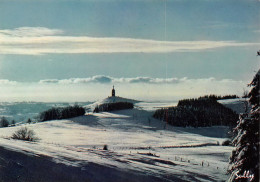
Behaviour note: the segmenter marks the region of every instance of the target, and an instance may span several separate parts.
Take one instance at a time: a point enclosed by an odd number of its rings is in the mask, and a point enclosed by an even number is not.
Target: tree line
[[[0,120],[0,127],[8,127],[9,125],[9,121],[4,117],[3,116]]]
[[[189,126],[194,127],[203,127],[219,125],[232,126],[236,125],[236,121],[238,120],[238,115],[232,110],[217,102],[215,99],[201,97],[196,99],[185,99],[179,101],[177,106],[175,107],[164,108],[156,110],[153,117],[164,121],[171,125],[185,127]]]
[[[73,106],[64,107],[58,108],[52,108],[46,111],[40,113],[39,118],[39,120],[40,122],[50,120],[55,120],[71,118],[83,115],[85,114],[85,110],[84,108],[77,105],[75,105]]]
[[[99,112],[112,111],[117,110],[128,109],[132,109],[134,107],[133,103],[125,102],[118,102],[114,103],[107,103],[101,104],[95,107],[94,111],[92,111],[97,113]]]
[[[39,114],[36,120],[39,122],[50,120],[54,120],[65,119],[80,116],[85,114],[85,110],[84,108],[77,105],[73,105],[75,106],[62,107],[58,108],[52,108],[42,112]],[[4,117],[3,116],[0,120],[0,128],[3,127],[14,126],[16,122],[17,121],[13,120],[10,122]],[[32,123],[32,119],[28,118],[27,123]]]
[[[11,121],[7,121],[9,120],[5,117],[1,117],[0,122],[0,129],[2,127],[15,126],[16,122],[14,119],[10,122]],[[31,124],[30,123],[33,121],[29,118],[28,118],[27,123]]]
[[[206,95],[198,98],[201,98],[212,99],[216,100],[231,99],[239,98],[239,96],[235,95],[225,95],[225,96],[210,94],[212,95]]]

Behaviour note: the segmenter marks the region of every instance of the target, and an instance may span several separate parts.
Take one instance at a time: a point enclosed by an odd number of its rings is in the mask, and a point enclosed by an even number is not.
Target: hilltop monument
[[[113,86],[112,93],[112,97],[115,97],[115,93],[114,84]]]

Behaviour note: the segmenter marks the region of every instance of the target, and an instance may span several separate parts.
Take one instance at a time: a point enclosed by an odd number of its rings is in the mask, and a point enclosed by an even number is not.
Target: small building
[[[113,86],[112,93],[112,97],[115,97],[115,93],[114,84]]]

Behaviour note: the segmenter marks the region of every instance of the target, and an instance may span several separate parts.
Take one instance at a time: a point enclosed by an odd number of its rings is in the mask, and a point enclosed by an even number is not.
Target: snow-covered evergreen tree
[[[244,181],[248,181],[259,182],[259,127],[260,121],[259,114],[260,116],[259,99],[260,95],[259,93],[259,89],[260,69],[258,71],[250,84],[249,84],[252,88],[249,94],[249,101],[252,106],[250,113],[241,114],[240,119],[237,126],[235,129],[238,135],[234,138],[233,143],[236,148],[232,153],[230,160],[230,166],[229,171],[231,174],[229,181],[236,182]]]

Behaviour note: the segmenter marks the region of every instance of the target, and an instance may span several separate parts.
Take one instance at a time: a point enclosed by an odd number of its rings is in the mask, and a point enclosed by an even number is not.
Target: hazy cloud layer
[[[16,81],[12,81],[5,79],[0,79],[0,85],[15,85],[18,83]]]
[[[242,81],[237,81],[230,79],[226,79],[218,80],[212,77],[208,78],[196,79],[190,79],[186,77],[182,78],[158,78],[144,77],[124,78],[116,78],[108,76],[100,75],[99,75],[87,78],[80,78],[60,79],[62,80],[54,79],[50,79],[40,80],[39,83],[42,84],[84,84],[91,83],[108,84],[112,83],[133,84],[139,84],[137,83],[144,84],[173,84],[180,83],[199,82],[205,83],[210,82],[240,82]]]
[[[37,84],[44,85],[42,84],[49,85],[63,85],[70,84],[68,85],[77,84],[88,84],[92,83],[97,84],[168,84],[189,83],[201,83],[218,82],[227,83],[232,82],[243,83],[242,81],[238,81],[230,79],[224,79],[218,80],[213,77],[207,78],[195,79],[191,79],[186,77],[182,78],[162,78],[140,77],[135,77],[129,78],[121,77],[123,78],[118,78],[102,75],[96,75],[96,76],[85,78],[81,78],[59,79],[47,79],[41,80],[37,82],[20,82],[4,79],[0,79],[0,85],[19,85],[26,84],[28,85],[32,84],[37,85]]]
[[[11,29],[0,30],[0,35],[4,37],[4,36],[17,37],[35,37],[50,36],[54,35],[63,34],[63,31],[58,29],[50,29],[43,27],[19,27],[21,28]]]
[[[260,43],[243,43],[232,41],[210,41],[206,40],[196,41],[163,41],[139,39],[112,37],[101,37],[101,38],[82,36],[71,36],[63,35],[63,30],[54,29],[50,29],[43,27],[20,27],[22,28],[12,29],[0,30],[0,54],[14,54],[39,55],[53,53],[61,54],[66,53],[66,54],[87,53],[153,53],[176,52],[184,52],[199,51],[224,47],[239,46],[249,46],[260,45]]]
[[[56,80],[58,79],[52,79],[40,80],[39,83],[44,84],[54,83],[59,84],[77,84],[94,83],[98,83],[102,84],[107,83],[141,83],[154,84],[173,83],[177,83],[181,81],[184,81],[188,78],[177,79],[179,78],[166,78],[168,79],[160,78],[141,77],[127,78],[116,78],[108,76],[100,75],[96,75],[98,76],[95,76],[87,78],[75,78]]]
[[[8,80],[0,80],[0,100],[3,101],[49,101],[51,102],[56,101],[69,101],[73,102],[78,101],[91,101],[105,98],[111,94],[112,85],[116,85],[116,95],[139,100],[176,100],[183,98],[189,98],[196,97],[208,94],[216,94],[220,95],[233,94],[241,95],[244,87],[246,90],[246,82],[227,79],[218,80],[214,78],[191,79],[187,78],[170,78],[166,79],[162,78],[138,77],[134,78],[116,78],[105,76],[95,76],[88,78],[76,78],[59,80],[57,79],[48,79],[37,82],[16,82]]]

